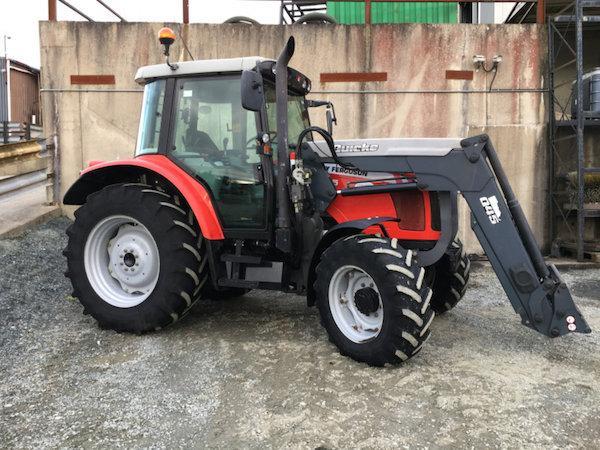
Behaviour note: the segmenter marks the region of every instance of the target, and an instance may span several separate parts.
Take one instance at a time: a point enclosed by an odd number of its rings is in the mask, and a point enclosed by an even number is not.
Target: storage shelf
[[[600,218],[600,203],[595,203],[589,204],[584,204],[583,210],[585,218]],[[577,213],[577,205],[564,205],[563,213],[567,216],[573,214],[573,215]]]
[[[572,105],[573,91],[567,100],[557,97],[557,88],[574,83],[569,79],[562,81],[555,78],[558,71],[575,64],[576,80],[584,80],[584,50],[595,55],[598,51],[593,42],[583,43],[591,37],[583,31],[600,29],[600,0],[575,0],[570,3],[566,3],[557,15],[549,18],[549,44],[550,120],[551,131],[549,137],[551,153],[551,171],[554,175],[552,191],[553,208],[551,234],[555,241],[559,239],[557,222],[562,219],[566,223],[576,221],[575,227],[569,225],[572,234],[568,237],[575,240],[573,246],[574,252],[579,260],[584,259],[584,235],[586,219],[600,219],[600,202],[583,202],[582,209],[577,209],[580,202],[593,199],[586,197],[585,185],[578,185],[579,181],[595,178],[600,171],[596,163],[591,163],[591,167],[586,167],[586,147],[585,134],[595,136],[600,128],[600,111],[584,111],[583,98],[576,105]],[[559,172],[565,162],[574,163],[577,179],[573,181],[575,198],[571,195],[562,199],[558,193],[562,182]],[[562,156],[563,150],[570,150],[568,162]],[[559,147],[558,142],[564,142],[569,148]],[[573,113],[573,117],[565,118],[569,113]],[[583,133],[578,133],[581,124]],[[561,119],[556,119],[558,112]]]
[[[573,119],[569,120],[557,120],[555,123],[557,127],[576,127],[577,125],[577,120]],[[596,119],[589,118],[585,118],[583,122],[584,122],[584,127],[600,127],[600,118]]]
[[[555,16],[553,19],[555,23],[573,23],[577,20],[576,16],[572,15],[565,15],[561,16]],[[582,17],[582,23],[600,23],[600,15],[586,15]]]

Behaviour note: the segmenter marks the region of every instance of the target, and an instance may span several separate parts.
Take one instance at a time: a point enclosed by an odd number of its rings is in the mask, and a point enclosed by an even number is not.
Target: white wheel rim
[[[155,287],[158,280],[160,268],[159,254],[157,244],[148,229],[137,220],[127,216],[108,216],[98,223],[89,233],[84,250],[84,264],[89,283],[100,298],[111,305],[121,308],[128,308],[138,305],[148,298]]]
[[[339,268],[333,275],[330,281],[328,291],[330,311],[337,326],[344,336],[356,343],[363,343],[373,339],[379,335],[383,322],[383,306],[380,293],[372,277],[364,271],[356,266],[347,265]],[[376,292],[379,298],[379,306],[377,310],[367,315],[359,311],[355,303],[355,293],[364,287],[370,287]]]

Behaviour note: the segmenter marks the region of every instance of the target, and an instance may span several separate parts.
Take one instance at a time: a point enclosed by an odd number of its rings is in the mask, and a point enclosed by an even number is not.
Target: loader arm
[[[343,160],[361,170],[380,172],[390,171],[409,172],[416,174],[418,188],[431,191],[455,193],[460,192],[471,209],[472,227],[515,311],[521,316],[523,324],[547,336],[556,337],[572,332],[590,333],[590,328],[574,303],[568,288],[553,264],[546,264],[519,203],[514,194],[488,135],[480,135],[460,141],[461,148],[454,148],[444,156],[402,155],[376,156],[361,155],[343,156]]]

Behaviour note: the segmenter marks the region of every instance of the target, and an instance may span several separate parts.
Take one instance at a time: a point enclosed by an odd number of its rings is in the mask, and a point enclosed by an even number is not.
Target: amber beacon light
[[[173,70],[177,70],[177,65],[169,63],[169,50],[170,46],[174,43],[176,37],[174,33],[171,28],[166,27],[162,27],[159,31],[158,35],[159,41],[164,47],[164,54],[166,57],[166,62],[169,67]]]

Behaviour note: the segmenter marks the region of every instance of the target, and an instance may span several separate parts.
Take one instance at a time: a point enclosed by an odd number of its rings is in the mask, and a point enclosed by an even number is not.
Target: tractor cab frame
[[[289,160],[288,147],[290,138],[295,141],[303,131],[311,127],[305,96],[311,89],[311,81],[298,71],[285,67],[286,81],[285,126],[280,123],[282,103],[277,101],[277,62],[259,57],[247,57],[218,61],[195,61],[179,63],[174,71],[162,65],[141,68],[136,75],[137,82],[145,85],[145,90],[136,153],[136,157],[163,155],[201,185],[209,198],[223,235],[223,240],[208,242],[209,261],[215,290],[227,287],[281,289],[287,291],[302,292],[306,290],[306,270],[290,262],[296,260],[286,212],[280,213],[278,209],[285,209],[278,191],[287,189],[288,180],[285,175],[289,169],[284,166]],[[281,235],[282,223],[287,227],[287,235]],[[276,134],[282,125],[287,133]],[[327,176],[321,167],[321,178]],[[279,246],[275,245],[277,235],[280,240]],[[250,249],[254,255],[245,255]],[[330,188],[329,196],[335,192]]]

